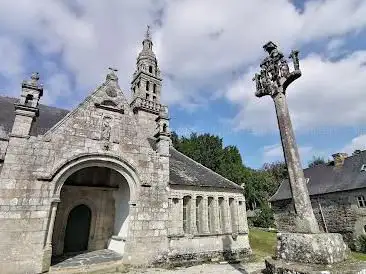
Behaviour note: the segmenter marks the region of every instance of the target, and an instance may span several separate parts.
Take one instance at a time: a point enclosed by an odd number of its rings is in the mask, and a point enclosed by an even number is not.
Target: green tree
[[[325,164],[326,162],[323,157],[315,156],[314,155],[311,161],[309,161],[308,165],[309,169],[310,167],[314,167],[318,165]]]
[[[256,203],[261,209],[259,215],[255,218],[256,225],[265,226],[273,226],[273,213],[268,204],[269,198],[274,194],[282,180],[288,177],[286,164],[282,162],[266,163],[261,169],[257,170],[249,168],[244,165],[239,151],[236,146],[228,146],[224,147],[222,138],[209,134],[201,134],[193,133],[188,137],[180,137],[174,133],[172,135],[172,142],[175,148],[189,157],[216,172],[234,182],[244,187],[244,194],[248,204]]]

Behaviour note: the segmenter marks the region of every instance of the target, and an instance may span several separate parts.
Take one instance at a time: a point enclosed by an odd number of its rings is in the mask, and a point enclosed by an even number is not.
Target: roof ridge
[[[189,157],[183,153],[179,151],[172,146],[170,147],[179,154],[193,162],[199,166],[200,166],[212,173],[222,178],[234,186],[238,187],[239,188],[244,189],[243,187],[237,184],[223,176],[209,168],[205,166],[200,163]]]

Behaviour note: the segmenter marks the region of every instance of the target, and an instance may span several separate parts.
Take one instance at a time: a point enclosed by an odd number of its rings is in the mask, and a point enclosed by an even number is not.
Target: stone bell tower
[[[38,107],[39,101],[43,94],[43,85],[39,84],[39,73],[33,73],[30,80],[24,80],[22,83],[22,91],[21,96],[19,102],[15,104],[15,118],[11,134],[10,136],[19,137],[27,137],[29,136],[34,119],[39,115],[39,111]]]
[[[153,51],[153,44],[150,32],[150,28],[148,25],[145,37],[142,43],[142,49],[137,58],[136,69],[133,75],[133,78],[131,83],[132,97],[131,106],[143,130],[149,135],[153,136],[156,125],[155,119],[158,117],[161,106],[161,100],[160,102],[162,80],[160,77],[160,72],[155,54]]]

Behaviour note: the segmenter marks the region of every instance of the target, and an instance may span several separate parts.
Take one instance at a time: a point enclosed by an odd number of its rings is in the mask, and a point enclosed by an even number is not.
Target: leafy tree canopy
[[[268,200],[276,191],[282,180],[288,177],[286,165],[284,162],[266,163],[261,169],[257,170],[249,168],[244,165],[239,151],[236,146],[224,146],[222,138],[209,134],[201,134],[193,133],[188,137],[179,137],[174,131],[172,134],[172,143],[175,148],[189,157],[232,181],[240,185],[244,186],[246,199],[248,204],[253,203],[259,204],[261,207],[268,206]],[[262,216],[267,216],[270,209]]]
[[[311,161],[309,161],[308,166],[308,167],[312,167],[323,164],[326,164],[326,162],[323,157],[315,156],[314,155]]]

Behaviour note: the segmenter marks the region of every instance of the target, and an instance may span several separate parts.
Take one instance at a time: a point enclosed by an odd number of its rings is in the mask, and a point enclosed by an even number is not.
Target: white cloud
[[[262,157],[263,163],[269,162],[280,161],[284,161],[284,156],[281,144],[273,144],[275,145],[270,145],[262,147]],[[313,148],[310,146],[301,146],[297,149],[299,150],[300,157],[302,161],[307,160],[313,156],[315,152]]]
[[[349,154],[350,155],[356,150],[365,150],[366,148],[366,134],[362,134],[364,135],[360,135],[352,139],[348,144],[343,147],[340,152],[344,152]]]
[[[163,96],[167,102],[190,106],[202,104],[231,82],[230,73],[258,61],[262,53],[262,45],[269,39],[280,42],[282,48],[287,51],[295,45],[301,45],[313,40],[334,36],[338,37],[353,31],[357,31],[366,26],[366,2],[358,0],[311,1],[305,5],[305,10],[301,12],[288,0],[271,1],[259,0],[244,1],[240,0],[189,0],[179,1],[173,0],[150,1],[144,0],[124,1],[112,0],[106,1],[59,0],[19,0],[15,6],[12,0],[1,0],[0,5],[0,36],[13,41],[21,51],[16,56],[24,54],[26,41],[36,47],[43,57],[42,62],[47,62],[51,54],[60,54],[62,61],[61,73],[67,77],[66,82],[71,82],[70,72],[76,80],[77,90],[69,93],[71,98],[77,91],[85,94],[104,79],[107,67],[112,65],[119,68],[120,83],[125,92],[129,93],[129,83],[135,64],[136,53],[139,47],[146,24],[157,20],[157,14],[160,14],[161,27],[155,26],[154,39],[158,58],[164,74],[172,76],[165,78]],[[4,76],[18,81],[24,74],[24,70],[16,70],[17,77]],[[49,89],[49,96],[61,96],[60,92]],[[14,63],[6,66],[17,68],[19,63],[18,59],[14,57]],[[248,108],[257,109],[248,102]],[[246,77],[249,84],[251,77]]]
[[[312,130],[326,126],[355,126],[366,122],[366,111],[363,98],[366,90],[366,68],[365,64],[366,60],[366,51],[359,51],[345,57],[337,61],[331,61],[318,55],[311,55],[299,61],[304,75],[296,81],[288,88],[287,95],[291,117],[295,129],[303,131]],[[230,87],[227,91],[227,98],[233,102],[239,102],[241,107],[239,114],[235,117],[234,122],[238,128],[260,133],[277,130],[274,106],[271,97],[257,98],[254,95],[255,88],[253,83],[249,80],[255,71],[250,71]]]

